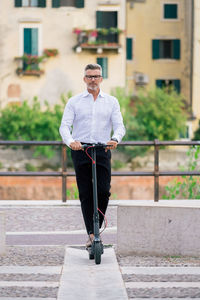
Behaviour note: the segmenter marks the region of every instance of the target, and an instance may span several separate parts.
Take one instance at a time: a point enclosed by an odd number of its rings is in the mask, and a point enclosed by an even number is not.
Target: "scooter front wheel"
[[[94,244],[94,254],[95,262],[96,264],[100,264],[101,263],[101,259],[102,249],[100,242],[98,242]]]

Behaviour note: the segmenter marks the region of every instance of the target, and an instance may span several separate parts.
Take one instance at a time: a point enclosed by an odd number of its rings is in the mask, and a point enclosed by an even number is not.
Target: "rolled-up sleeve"
[[[126,131],[124,126],[123,121],[122,115],[120,110],[120,106],[118,101],[115,97],[115,101],[114,104],[111,118],[112,122],[113,130],[114,131],[112,137],[113,138],[115,138],[119,141],[117,142],[121,142],[122,139],[125,134]]]
[[[73,107],[72,106],[70,100],[69,100],[65,107],[65,108],[61,122],[61,124],[59,130],[61,137],[64,142],[68,147],[70,144],[70,143],[74,142],[74,139],[73,139],[71,134],[73,121],[74,121],[74,116],[75,116]]]

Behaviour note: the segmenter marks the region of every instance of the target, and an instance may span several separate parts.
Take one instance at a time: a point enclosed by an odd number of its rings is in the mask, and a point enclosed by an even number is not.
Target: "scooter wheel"
[[[94,254],[95,262],[96,264],[100,264],[101,262],[101,256],[102,252],[101,245],[100,243],[95,243]]]

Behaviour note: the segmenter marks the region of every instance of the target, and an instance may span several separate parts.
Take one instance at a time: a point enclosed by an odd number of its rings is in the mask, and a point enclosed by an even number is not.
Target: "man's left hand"
[[[108,150],[113,150],[117,148],[118,143],[115,141],[111,140],[107,142],[107,146],[108,145],[110,146],[106,148],[106,153],[107,151]]]

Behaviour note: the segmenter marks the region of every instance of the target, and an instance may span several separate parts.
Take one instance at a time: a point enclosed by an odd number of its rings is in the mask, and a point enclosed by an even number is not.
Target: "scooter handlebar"
[[[105,149],[111,145],[109,145],[101,143],[96,143],[98,144],[93,143],[95,144],[84,144],[83,143],[82,148],[85,149],[89,147],[98,149],[96,148],[104,148]]]

